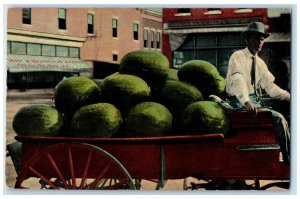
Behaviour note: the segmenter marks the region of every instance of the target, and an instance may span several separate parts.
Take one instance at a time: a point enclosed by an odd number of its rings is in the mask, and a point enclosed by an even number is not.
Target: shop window
[[[72,57],[79,58],[79,48],[75,47],[70,47],[69,50],[69,56]]]
[[[161,42],[161,38],[159,37],[161,37],[160,32],[157,32],[156,39],[156,45],[157,49],[160,49]]]
[[[185,41],[173,54],[173,67],[176,68],[180,67],[181,64],[189,60],[199,59],[204,60],[209,62],[215,66],[219,72],[221,76],[226,77],[228,62],[230,57],[234,51],[244,48],[244,43],[241,38],[239,33],[231,32],[233,33],[218,33],[196,34],[191,34],[187,37]]]
[[[151,31],[151,48],[154,48],[154,44],[155,32],[153,31]]]
[[[31,24],[31,8],[23,8],[22,11],[22,20],[23,24]]]
[[[144,37],[143,36],[144,40],[143,38],[144,44],[144,48],[148,48],[148,30],[146,29],[145,28],[143,33]]]
[[[139,24],[135,23],[133,25],[133,34],[134,40],[138,40],[138,36],[139,30],[138,32],[139,28]]]
[[[90,13],[88,15],[88,33],[90,34],[94,34],[94,15]]]
[[[34,44],[28,43],[27,46],[27,53],[28,55],[32,55],[35,56],[33,55],[40,56],[41,54],[41,45],[39,44]]]
[[[227,34],[219,35],[218,38],[218,45],[221,46],[239,46],[244,45],[244,42],[242,38],[240,33],[230,33],[232,34]]]
[[[209,47],[216,46],[217,44],[217,37],[215,35],[211,34],[206,34],[208,35],[197,35],[195,36],[196,44],[197,47]]]
[[[27,54],[26,49],[26,43],[20,42],[11,42],[11,54],[24,55],[26,55]]]
[[[56,46],[56,56],[61,57],[68,57],[69,55],[69,51],[68,47],[60,46]]]
[[[58,28],[64,30],[66,30],[66,9],[60,8],[59,7],[58,13],[59,11],[58,16]]]
[[[42,45],[42,55],[45,56],[55,56],[55,46],[47,45]]]
[[[118,37],[118,20],[116,19],[112,19],[112,36],[114,37]]]
[[[233,48],[231,49],[220,49],[218,52],[218,60],[217,67],[218,65],[218,70],[221,76],[223,76],[225,78],[227,73],[228,67],[228,62],[230,58],[230,57],[233,53],[234,52],[238,50],[238,49]]]
[[[212,50],[208,49],[210,50],[197,50],[195,53],[195,58],[193,59],[200,60],[204,60],[210,63],[215,66],[216,66],[216,50]]]

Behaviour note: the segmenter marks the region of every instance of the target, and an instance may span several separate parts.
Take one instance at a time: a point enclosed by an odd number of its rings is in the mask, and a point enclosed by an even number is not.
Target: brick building
[[[208,61],[215,65],[223,77],[226,77],[228,61],[232,53],[238,49],[245,48],[245,44],[241,36],[241,34],[250,22],[259,21],[264,23],[267,30],[272,34],[266,41],[261,54],[263,58],[271,68],[270,69],[275,76],[278,84],[285,89],[289,89],[289,80],[285,77],[289,75],[291,50],[290,52],[290,48],[291,28],[290,9],[247,8],[165,8],[163,11],[163,24],[164,28],[163,33],[163,52],[168,58],[173,68],[178,68],[185,62],[194,59],[199,59]]]
[[[162,47],[162,19],[161,14],[148,9],[134,8],[9,8],[7,18],[7,81],[8,85],[40,85],[53,86],[64,77],[77,75],[92,76],[96,78],[102,78],[110,74],[118,69],[118,64],[122,57],[127,53],[134,50],[143,49],[156,50],[160,51]]]

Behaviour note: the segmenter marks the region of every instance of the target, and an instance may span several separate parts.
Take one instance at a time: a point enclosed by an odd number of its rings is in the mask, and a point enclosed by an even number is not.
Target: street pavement
[[[54,90],[52,89],[35,89],[19,90],[15,89],[13,90],[7,90],[6,103],[6,144],[10,144],[15,142],[15,138],[16,134],[13,130],[12,125],[13,118],[17,111],[24,106],[31,104],[54,104],[53,98],[53,94]],[[16,179],[17,175],[13,165],[13,163],[10,157],[6,157],[5,172],[7,189],[13,189]],[[181,180],[168,180],[163,190],[183,190],[184,180],[180,179]],[[151,181],[142,180],[141,190],[155,190],[156,183]],[[203,182],[191,177],[186,179],[188,183],[189,187],[191,182],[199,183]],[[273,181],[260,181],[262,186]],[[253,180],[246,180],[247,184],[254,184]],[[282,189],[275,187],[267,190],[282,190]]]

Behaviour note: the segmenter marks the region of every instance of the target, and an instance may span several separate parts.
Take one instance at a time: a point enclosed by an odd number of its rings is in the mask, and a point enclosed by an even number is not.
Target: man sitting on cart
[[[244,108],[255,117],[257,113],[257,108],[264,108],[263,102],[260,97],[259,90],[263,88],[269,96],[276,99],[290,101],[290,93],[287,91],[282,89],[274,83],[275,78],[274,77],[263,60],[258,55],[262,48],[265,39],[271,35],[265,32],[264,24],[260,22],[251,22],[243,33],[243,37],[246,43],[247,47],[244,49],[234,52],[230,58],[228,67],[226,91],[231,105],[235,108]],[[280,146],[284,162],[289,165],[290,162],[290,131],[287,122],[283,116],[278,112],[271,110],[273,118],[276,136]]]

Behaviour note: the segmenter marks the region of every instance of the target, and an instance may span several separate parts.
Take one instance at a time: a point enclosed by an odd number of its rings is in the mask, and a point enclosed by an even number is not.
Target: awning
[[[68,72],[80,72],[87,71],[89,67],[83,61],[78,58],[58,57],[37,56],[21,55],[14,55],[8,54],[7,57],[7,68],[9,72],[34,72],[47,71]]]
[[[291,37],[290,33],[271,33],[271,34],[267,39],[266,37],[265,42],[289,42],[291,41]]]

